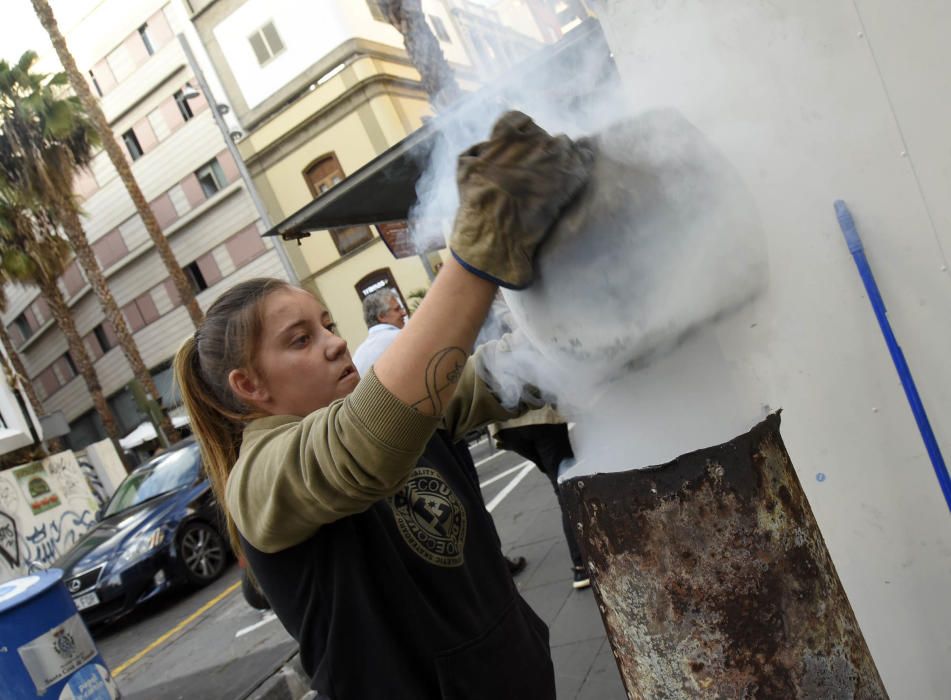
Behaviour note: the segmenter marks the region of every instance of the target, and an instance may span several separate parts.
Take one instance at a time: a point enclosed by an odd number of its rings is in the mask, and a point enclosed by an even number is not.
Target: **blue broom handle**
[[[951,479],[909,367],[888,320],[886,308],[865,253],[863,245],[851,214],[844,201],[838,200],[834,204],[840,227],[858,270],[874,312],[918,427],[949,510],[951,510]]]

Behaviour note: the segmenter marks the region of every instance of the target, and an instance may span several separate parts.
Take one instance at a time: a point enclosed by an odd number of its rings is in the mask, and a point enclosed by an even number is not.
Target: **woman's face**
[[[328,312],[313,296],[302,290],[289,287],[272,292],[263,301],[263,316],[262,331],[255,359],[255,368],[245,374],[254,393],[243,398],[271,415],[285,415],[304,416],[352,392],[360,377],[351,361],[345,340],[336,335],[333,322]]]

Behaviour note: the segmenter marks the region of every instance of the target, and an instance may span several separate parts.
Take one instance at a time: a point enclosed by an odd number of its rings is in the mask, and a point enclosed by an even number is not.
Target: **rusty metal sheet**
[[[888,698],[781,438],[778,412],[746,433],[722,445],[691,453],[661,467],[580,477],[564,483],[566,502],[588,561],[598,602],[628,695],[639,700],[662,700],[678,698],[863,699]]]

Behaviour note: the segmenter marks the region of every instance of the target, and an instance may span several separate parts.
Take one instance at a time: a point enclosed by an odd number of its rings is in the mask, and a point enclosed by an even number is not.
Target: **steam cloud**
[[[659,449],[642,452],[642,459],[673,457],[689,449],[687,445],[667,444],[644,410],[645,402],[671,400],[671,382],[689,382],[699,392],[707,385],[705,373],[722,371],[722,363],[711,362],[705,371],[702,358],[679,349],[764,291],[766,280],[764,237],[752,197],[731,165],[681,114],[671,109],[638,113],[617,83],[591,94],[603,77],[604,45],[598,45],[567,67],[546,67],[563,72],[545,79],[558,90],[539,89],[534,72],[502,90],[484,91],[442,116],[440,138],[418,188],[419,200],[410,222],[421,246],[446,235],[458,202],[455,178],[456,155],[488,135],[495,120],[508,108],[524,111],[550,132],[594,136],[599,153],[589,187],[564,213],[538,255],[536,284],[524,292],[503,291],[504,297],[521,337],[504,351],[497,350],[484,356],[484,377],[509,406],[518,402],[527,384],[537,387],[579,426],[574,435],[598,436],[596,440],[574,440],[578,459],[597,471],[653,465],[630,462],[631,421],[641,421],[640,439],[654,440]],[[668,382],[645,370],[666,364],[671,367]]]

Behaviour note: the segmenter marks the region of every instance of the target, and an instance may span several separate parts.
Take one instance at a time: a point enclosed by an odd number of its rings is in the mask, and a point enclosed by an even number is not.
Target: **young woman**
[[[555,698],[547,628],[517,593],[475,483],[463,468],[469,454],[455,442],[471,428],[509,416],[476,374],[477,358],[466,358],[499,284],[521,288],[531,283],[533,254],[558,213],[584,183],[591,156],[585,146],[549,136],[522,114],[509,113],[500,120],[488,141],[461,155],[459,173],[461,205],[450,244],[453,253],[412,321],[363,378],[358,375],[326,309],[308,293],[276,280],[251,280],[229,290],[210,307],[202,326],[176,355],[176,375],[205,464],[232,533],[277,616],[300,645],[302,663],[321,699]]]

